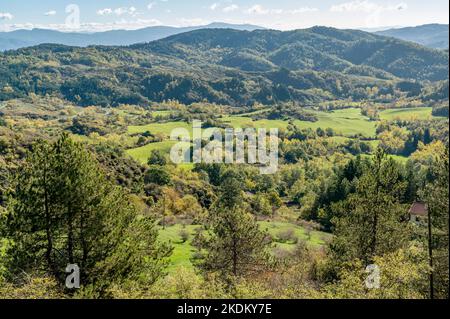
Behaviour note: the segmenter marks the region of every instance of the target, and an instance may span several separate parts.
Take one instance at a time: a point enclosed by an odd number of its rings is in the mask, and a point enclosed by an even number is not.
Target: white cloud
[[[128,8],[120,7],[122,8],[117,8],[114,10],[114,14],[117,14],[115,15],[120,16],[128,12]]]
[[[282,14],[288,12],[290,12],[282,9],[269,9],[259,4],[257,4],[249,8],[245,11],[245,13],[253,15],[259,15],[278,14]]]
[[[406,3],[402,2],[395,5],[382,5],[366,0],[357,0],[350,2],[342,3],[337,5],[333,5],[330,9],[331,12],[344,13],[364,13],[363,17],[366,28],[373,28],[388,24],[384,21],[388,12],[392,13],[405,10],[409,7]]]
[[[132,6],[133,7],[121,7],[114,10],[114,12],[117,16],[121,16],[125,14],[134,15],[136,14],[137,10],[136,8]]]
[[[220,8],[222,8],[222,10],[220,11],[227,13],[235,11],[239,9],[239,6],[235,4],[231,3],[234,1],[230,0],[223,0],[225,1],[216,2],[210,5],[209,8],[211,11],[215,11]]]
[[[222,9],[223,12],[227,13],[235,11],[239,9],[239,6],[235,4],[231,4],[233,5],[230,5]]]
[[[113,10],[110,8],[104,8],[106,9],[101,9],[97,11],[97,15],[104,16],[104,15],[108,15],[112,14]]]
[[[386,11],[404,10],[408,7],[406,3],[400,3],[396,5],[389,5],[385,6],[374,3],[367,0],[357,0],[355,1],[347,2],[331,6],[330,11],[333,12],[361,12],[370,13]]]
[[[57,14],[58,13],[54,10],[50,10],[52,11],[45,12],[44,15],[47,16],[53,16]]]
[[[10,13],[6,12],[4,13],[0,12],[0,20],[11,20],[15,17]]]
[[[305,13],[310,12],[316,12],[320,10],[317,8],[306,7],[302,7],[302,8],[291,10],[290,13],[295,14]]]
[[[262,6],[262,5],[257,4],[249,8],[246,12],[249,14],[263,15],[271,13],[269,12],[271,11],[267,9]]]
[[[155,2],[152,2],[148,4],[147,7],[148,10],[152,10],[156,4]]]
[[[21,24],[0,24],[0,32],[8,32],[16,30],[25,29],[31,29],[35,28],[35,25],[31,23],[25,23]]]
[[[137,14],[137,9],[133,6],[129,7],[120,7],[115,9],[107,8],[102,9],[97,11],[97,15],[103,16],[115,14],[117,16],[121,16],[125,15],[136,16]]]
[[[135,19],[131,20],[121,19],[121,20],[112,22],[104,23],[82,23],[79,28],[73,29],[69,25],[65,24],[38,24],[30,23],[14,24],[0,25],[0,31],[5,31],[7,32],[21,29],[25,29],[30,30],[35,28],[56,30],[64,32],[99,32],[113,30],[134,30],[152,26],[162,25],[162,22],[156,19]]]

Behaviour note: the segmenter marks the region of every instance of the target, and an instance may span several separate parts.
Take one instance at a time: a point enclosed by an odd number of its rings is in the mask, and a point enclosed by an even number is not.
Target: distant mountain
[[[404,26],[383,26],[379,27],[373,27],[359,28],[357,29],[362,31],[374,33],[377,32],[386,31],[386,30],[402,28]]]
[[[402,40],[414,42],[431,48],[444,49],[449,49],[449,24],[428,24],[414,27],[399,28],[391,29],[383,31],[376,32],[376,34],[397,38]]]
[[[243,30],[250,31],[264,28],[246,24],[239,25],[237,24],[213,23],[208,25],[202,26],[185,27],[181,28],[175,27],[159,26],[151,27],[135,30],[117,30],[93,33],[70,33],[44,29],[22,30],[18,30],[10,32],[0,32],[0,51],[15,49],[47,43],[84,47],[94,45],[122,46],[157,40],[170,36],[182,33],[206,28]]]
[[[177,100],[186,104],[205,101],[212,103],[240,106],[260,103],[268,105],[283,102],[295,102],[308,104],[333,99],[352,99],[356,101],[369,98],[373,87],[377,87],[379,94],[393,96],[398,83],[400,90],[406,89],[417,95],[421,92],[421,81],[435,81],[448,80],[448,52],[429,48],[413,43],[356,30],[342,30],[324,27],[314,27],[309,29],[282,32],[273,30],[242,31],[227,29],[203,29],[175,35],[156,41],[123,47],[107,46],[93,46],[84,48],[47,44],[0,53],[0,101],[25,96],[31,93],[56,95],[81,105],[105,105],[134,104],[147,105],[152,101]]]
[[[422,80],[441,80],[448,77],[448,54],[411,43],[357,30],[344,30],[318,26],[311,28],[284,32],[273,30],[256,30],[252,32],[229,30],[211,30],[205,29],[176,35],[153,42],[133,45],[132,48],[150,51],[155,54],[167,55],[195,63],[213,61],[217,64],[238,69],[249,72],[269,71],[280,67],[295,71],[297,70],[333,71],[359,75],[370,75],[382,78],[395,77]]]
[[[2,51],[9,50],[13,50],[19,48],[25,47],[30,45],[30,42],[25,41],[16,39],[15,38],[9,39],[11,38],[2,38],[2,33],[0,33],[0,52]]]

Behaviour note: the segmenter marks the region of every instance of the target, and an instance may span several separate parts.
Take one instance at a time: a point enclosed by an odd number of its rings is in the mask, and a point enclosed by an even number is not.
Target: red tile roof
[[[410,214],[412,215],[423,216],[427,216],[428,212],[427,211],[427,207],[425,203],[418,202],[414,202],[411,207],[409,211]]]

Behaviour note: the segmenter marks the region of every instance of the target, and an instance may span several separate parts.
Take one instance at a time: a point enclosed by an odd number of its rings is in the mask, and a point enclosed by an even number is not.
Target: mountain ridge
[[[221,29],[228,28],[242,31],[243,30],[253,31],[254,30],[267,30],[266,28],[249,24],[231,24],[220,22],[214,22],[206,25],[187,27],[159,26],[155,26],[132,30],[126,30],[122,29],[96,32],[63,32],[55,30],[38,28],[30,30],[18,30],[7,32],[0,32],[0,51],[15,49],[47,43],[51,43],[84,47],[92,45],[101,45],[124,46],[140,43],[159,40],[170,36],[202,29]],[[427,24],[423,25],[410,27],[393,27],[378,31],[355,29],[364,32],[391,37],[402,40],[417,43],[431,48],[448,49],[448,24]]]
[[[313,28],[290,31],[264,30],[247,31],[227,30],[214,30],[204,29],[171,36],[164,39],[130,46],[134,49],[148,50],[155,53],[168,55],[191,61],[208,58],[219,64],[224,60],[224,54],[227,58],[244,53],[252,55],[255,60],[263,59],[274,64],[278,67],[284,67],[291,70],[309,69],[317,71],[327,71],[331,70],[342,72],[345,68],[358,65],[376,68],[402,78],[440,80],[448,76],[444,71],[434,67],[430,61],[438,58],[440,65],[447,63],[448,54],[409,42],[402,41],[357,30],[344,30],[326,27],[311,27]],[[405,62],[414,63],[414,68],[405,69],[401,64]],[[414,58],[404,53],[413,52]],[[324,64],[324,60],[330,62]]]
[[[48,43],[84,47],[92,45],[100,45],[123,46],[144,42],[148,42],[164,38],[173,35],[192,31],[205,28],[229,28],[239,30],[247,30],[264,29],[256,25],[244,24],[231,24],[215,22],[210,24],[202,26],[183,27],[157,26],[148,27],[135,30],[114,30],[90,33],[72,32],[63,32],[55,30],[38,28],[30,30],[18,30],[7,32],[0,32],[0,51],[19,49],[25,47]]]
[[[379,35],[388,36],[403,40],[417,43],[431,48],[442,49],[449,49],[449,24],[426,24],[424,25],[416,26],[412,27],[394,28],[382,31],[374,32]]]
[[[41,95],[54,94],[81,105],[105,105],[134,104],[145,105],[166,100],[177,100],[186,104],[205,101],[212,103],[232,105],[274,104],[283,102],[312,103],[333,99],[365,99],[375,86],[380,95],[393,96],[398,85],[400,90],[407,90],[419,95],[422,87],[420,82],[448,81],[448,52],[429,48],[416,44],[361,31],[316,27],[308,29],[282,32],[274,30],[241,31],[228,29],[203,29],[175,35],[156,41],[122,47],[109,46],[73,47],[54,44],[47,44],[0,53],[0,97],[0,101],[33,93]]]

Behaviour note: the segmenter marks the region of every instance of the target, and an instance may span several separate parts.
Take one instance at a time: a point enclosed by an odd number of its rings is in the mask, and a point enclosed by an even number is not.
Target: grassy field
[[[170,265],[168,269],[169,272],[175,272],[179,267],[192,268],[193,266],[191,260],[192,255],[195,251],[195,249],[192,245],[192,240],[196,228],[201,226],[191,225],[184,226],[180,224],[177,224],[163,229],[161,227],[159,240],[163,242],[170,243],[174,249],[171,257],[170,258]],[[299,240],[303,240],[311,247],[318,248],[324,245],[326,241],[330,239],[331,235],[327,233],[316,231],[312,231],[309,236],[303,227],[293,224],[285,222],[265,222],[259,222],[261,230],[267,230],[269,234],[276,238],[278,233],[288,229],[292,229]],[[293,249],[296,244],[286,243],[275,243],[275,247],[280,247],[284,249]],[[188,240],[183,243],[180,237],[180,230],[185,229],[190,235]]]
[[[331,128],[338,134],[349,136],[350,135],[361,134],[365,136],[375,136],[375,122],[371,122],[365,117],[361,115],[360,109],[351,108],[349,109],[339,110],[332,112],[315,112],[318,118],[318,122],[295,121],[295,124],[302,128],[309,128],[316,129],[320,127],[324,129]],[[288,121],[280,120],[263,120],[253,121],[249,116],[226,116],[221,119],[222,122],[229,124],[235,128],[242,128],[249,127],[270,129],[271,128],[286,129],[288,125]],[[176,128],[186,128],[192,135],[192,125],[185,122],[177,122],[173,121],[164,123],[154,123],[143,126],[128,126],[128,133],[133,134],[149,131],[154,134],[162,134],[169,138],[172,130]],[[170,148],[176,143],[172,141],[167,140],[162,142],[149,144],[145,146],[128,150],[127,153],[135,159],[142,163],[146,162],[151,151],[157,149],[169,154]]]
[[[391,158],[397,162],[404,164],[409,160],[409,158],[404,156],[398,155],[388,155],[389,158]],[[373,158],[374,155],[362,154],[361,157],[364,158],[369,158],[369,159]]]
[[[193,267],[191,260],[192,253],[195,251],[195,248],[191,245],[193,236],[196,228],[201,226],[189,225],[185,226],[185,230],[190,234],[189,238],[184,244],[181,240],[179,234],[183,227],[180,223],[175,225],[171,226],[164,229],[160,229],[159,236],[160,241],[171,244],[174,249],[172,254],[170,258],[170,265],[168,269],[169,272],[177,271],[175,270],[180,267],[191,268]]]
[[[411,108],[391,109],[380,112],[380,119],[385,120],[394,120],[398,119],[403,120],[427,120],[432,118],[432,107],[417,107],[415,108]]]
[[[193,131],[192,130],[192,124],[191,124],[184,122],[176,122],[172,121],[174,122],[158,123],[153,123],[143,126],[129,126],[128,129],[128,133],[133,134],[138,133],[142,133],[148,131],[149,131],[153,134],[163,134],[168,137],[170,137],[170,135],[173,129],[179,128],[183,128],[188,129],[189,132]]]
[[[146,145],[142,147],[127,150],[127,153],[136,160],[142,163],[146,163],[149,157],[150,153],[154,150],[159,150],[165,153],[169,154],[170,152],[171,147],[176,144],[176,141],[166,140],[168,141],[164,141],[155,143],[151,143]]]
[[[300,240],[305,241],[309,245],[316,248],[322,246],[331,238],[330,234],[318,231],[311,231],[309,235],[305,228],[297,225],[285,222],[278,222],[274,221],[266,222],[268,221],[263,221],[259,223],[261,230],[267,230],[269,234],[276,238],[279,232],[285,231],[291,229],[294,231],[296,237]],[[277,245],[280,245],[289,249],[294,247],[295,245],[287,243],[277,243]]]
[[[310,128],[315,129],[320,128],[324,129],[328,128],[332,128],[337,134],[346,135],[346,136],[360,134],[367,137],[371,137],[375,136],[376,123],[371,121],[366,117],[362,115],[360,109],[354,108],[339,110],[331,112],[317,112],[318,121],[314,122],[296,121],[295,123],[302,128]]]
[[[322,129],[331,128],[338,134],[350,136],[349,135],[361,134],[365,136],[371,137],[375,135],[375,129],[376,123],[371,121],[366,117],[362,115],[360,109],[356,108],[350,108],[348,109],[338,110],[331,112],[315,112],[318,119],[318,122],[313,122],[297,120],[293,122],[301,128],[309,128],[313,129],[322,128]],[[288,125],[288,121],[278,120],[263,120],[253,121],[250,117],[244,116],[229,116],[222,118],[224,122],[229,124],[236,128],[241,127],[268,128],[281,128],[285,129]]]
[[[297,120],[293,122],[301,128],[322,129],[332,128],[336,134],[342,136],[336,136],[336,142],[344,142],[346,137],[360,134],[367,137],[374,137],[376,134],[376,128],[377,122],[371,121],[366,117],[362,115],[360,108],[350,108],[329,112],[324,112],[314,111],[318,119],[317,123]],[[288,125],[288,121],[280,120],[270,120],[266,119],[253,121],[251,117],[247,115],[229,116],[224,116],[221,121],[235,128],[244,128],[248,127],[269,129],[271,128],[286,129]],[[414,108],[393,109],[382,111],[380,115],[381,120],[410,119],[428,119],[432,118],[432,107],[418,107]],[[192,125],[185,122],[168,122],[164,123],[154,123],[143,126],[130,126],[127,131],[131,134],[149,131],[154,134],[162,134],[169,138],[171,131],[176,128],[186,128],[192,135]],[[170,148],[176,143],[168,140],[162,142],[149,144],[143,147],[128,150],[128,154],[142,163],[146,162],[149,155],[152,150],[157,149],[169,154]],[[372,146],[376,147],[379,141],[372,141]],[[404,160],[404,158],[397,157],[398,160]],[[163,115],[168,111],[161,111]]]

